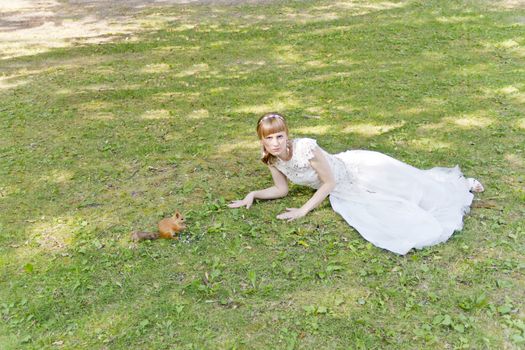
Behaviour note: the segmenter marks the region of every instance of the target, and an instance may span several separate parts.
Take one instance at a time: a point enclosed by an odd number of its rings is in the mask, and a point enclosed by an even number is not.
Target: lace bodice
[[[319,147],[314,139],[306,138],[299,138],[292,141],[293,154],[291,160],[285,161],[278,159],[274,166],[286,176],[291,181],[296,184],[308,186],[317,190],[322,184],[318,177],[317,173],[310,164],[310,160],[314,157],[313,151]],[[353,182],[352,168],[336,155],[330,154],[320,148],[323,153],[331,169],[336,182],[336,186],[349,185]]]

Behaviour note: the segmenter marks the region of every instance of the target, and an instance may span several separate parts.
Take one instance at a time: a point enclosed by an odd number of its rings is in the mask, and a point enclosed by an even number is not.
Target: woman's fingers
[[[230,208],[238,208],[244,206],[248,209],[252,206],[253,203],[248,203],[248,204],[243,200],[237,200],[229,203],[228,206]]]
[[[283,220],[291,221],[299,217],[298,212],[297,214],[298,209],[296,208],[286,208],[286,212],[277,215],[277,218]]]
[[[228,204],[228,207],[233,208],[237,208],[243,205],[242,201],[236,200],[238,201],[233,201]]]

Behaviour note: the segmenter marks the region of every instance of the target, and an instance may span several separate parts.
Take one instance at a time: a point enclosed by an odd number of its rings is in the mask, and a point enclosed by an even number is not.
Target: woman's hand
[[[291,221],[304,216],[308,213],[308,212],[301,208],[286,208],[286,212],[277,215],[277,218],[283,220]]]
[[[236,200],[229,203],[228,206],[230,208],[238,208],[244,206],[248,209],[252,206],[254,199],[254,194],[255,193],[251,192],[243,199],[241,200]]]

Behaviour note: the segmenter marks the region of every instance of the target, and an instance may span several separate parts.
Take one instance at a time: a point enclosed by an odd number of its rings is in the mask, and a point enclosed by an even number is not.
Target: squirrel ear
[[[174,217],[179,218],[181,217],[181,215],[179,211],[177,210],[174,215]]]

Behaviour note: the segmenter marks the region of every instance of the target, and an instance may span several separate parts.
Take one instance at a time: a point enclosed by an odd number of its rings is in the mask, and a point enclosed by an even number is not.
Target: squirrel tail
[[[154,240],[159,238],[159,233],[151,232],[142,232],[136,231],[131,234],[131,239],[136,242],[144,240]]]

